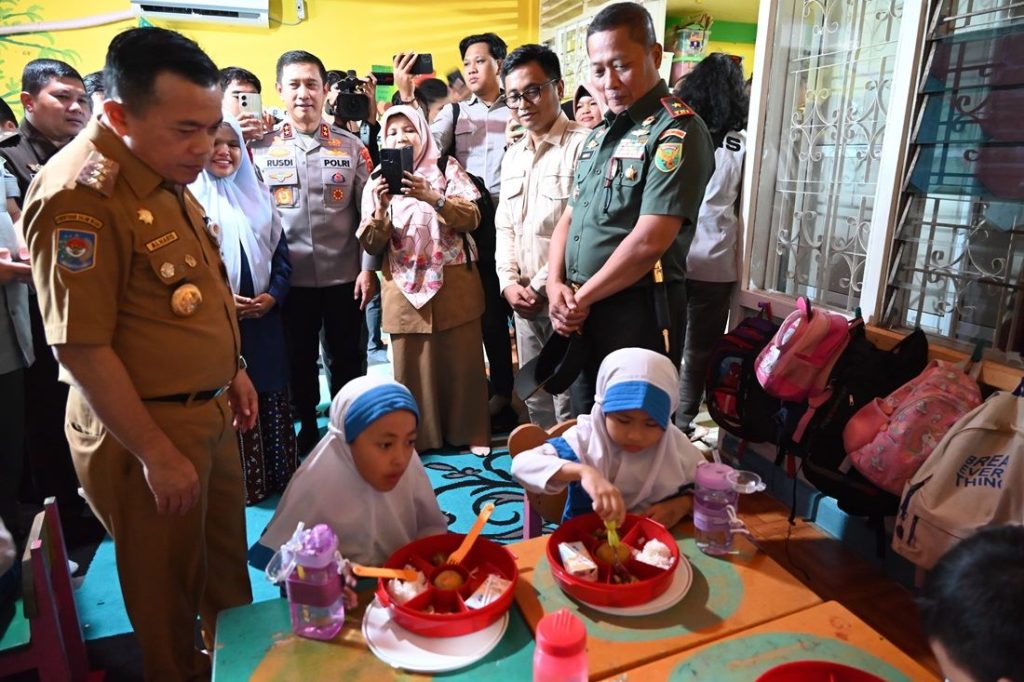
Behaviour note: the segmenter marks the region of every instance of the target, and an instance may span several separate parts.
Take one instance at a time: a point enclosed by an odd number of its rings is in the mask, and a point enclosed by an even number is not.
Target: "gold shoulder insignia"
[[[329,125],[325,123],[320,124],[319,134],[320,138],[326,140],[331,139],[331,129]]]
[[[94,150],[89,153],[78,174],[76,180],[78,184],[86,186],[100,193],[107,198],[111,196],[119,168],[119,164]]]
[[[663,106],[673,118],[678,118],[695,115],[694,111],[680,99],[674,96],[667,96],[660,99]]]

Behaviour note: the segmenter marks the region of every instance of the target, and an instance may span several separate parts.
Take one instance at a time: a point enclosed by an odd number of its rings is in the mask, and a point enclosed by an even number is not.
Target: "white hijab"
[[[597,379],[595,403],[590,414],[578,416],[576,427],[563,436],[582,461],[596,468],[619,489],[629,510],[635,512],[674,495],[685,485],[693,482],[698,464],[705,461],[701,453],[672,421],[671,416],[678,408],[679,378],[673,363],[664,355],[646,349],[628,348],[610,353],[601,364]],[[667,394],[666,431],[654,446],[637,453],[623,452],[611,439],[606,429],[604,407],[606,395],[611,387],[626,382],[643,382]],[[630,405],[616,405],[616,409],[644,409],[638,402]]]
[[[224,178],[216,177],[205,170],[188,187],[206,211],[208,218],[221,227],[220,250],[233,292],[239,293],[242,273],[241,256],[244,248],[252,277],[255,296],[266,292],[269,285],[272,258],[282,233],[282,225],[275,212],[269,191],[259,180],[248,154],[238,122],[230,113],[224,111],[224,124],[229,125],[237,137],[241,153],[240,163],[235,172]]]
[[[423,465],[415,451],[404,474],[395,488],[387,492],[376,491],[362,478],[355,466],[345,431],[346,418],[357,399],[367,394],[372,404],[377,395],[399,387],[408,394],[407,389],[391,380],[363,375],[343,387],[332,402],[328,432],[296,472],[288,485],[273,518],[258,543],[275,552],[290,539],[301,520],[308,529],[319,523],[327,523],[338,536],[340,551],[344,557],[358,563],[380,565],[396,550],[418,538],[447,532],[447,518],[441,511]],[[368,424],[392,410],[380,400],[369,414],[363,411],[360,419]]]

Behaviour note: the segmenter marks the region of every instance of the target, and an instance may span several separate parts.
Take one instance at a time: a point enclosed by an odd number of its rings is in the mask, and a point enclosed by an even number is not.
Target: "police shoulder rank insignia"
[[[70,229],[58,229],[56,235],[57,266],[71,272],[81,272],[92,268],[95,264],[95,254],[98,237],[96,233],[84,230]]]
[[[373,168],[373,164],[372,159],[368,151],[365,147],[360,147],[360,155],[366,166],[367,171],[371,172]]]
[[[90,152],[79,171],[76,180],[78,184],[86,186],[98,192],[107,197],[111,196],[119,167],[119,164],[94,150]]]
[[[668,173],[674,171],[680,164],[682,157],[683,144],[672,142],[670,143],[663,143],[658,146],[655,157],[655,165],[660,171]]]
[[[324,140],[331,139],[331,133],[330,126],[325,123],[321,123],[319,130],[319,136]]]
[[[661,102],[663,106],[673,118],[677,118],[694,115],[694,111],[681,100],[674,96],[662,97]]]
[[[284,122],[281,127],[281,139],[291,139],[294,135],[292,126],[290,122]]]

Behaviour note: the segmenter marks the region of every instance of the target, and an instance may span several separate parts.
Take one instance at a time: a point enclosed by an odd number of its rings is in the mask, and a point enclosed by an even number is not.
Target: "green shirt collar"
[[[636,125],[656,112],[661,105],[661,98],[672,95],[664,79],[659,79],[658,83],[625,111]],[[616,115],[609,111],[605,115],[605,120],[609,126],[622,114]]]

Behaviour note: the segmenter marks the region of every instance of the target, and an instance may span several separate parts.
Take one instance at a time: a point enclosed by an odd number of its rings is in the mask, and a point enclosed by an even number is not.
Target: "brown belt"
[[[189,405],[196,402],[203,402],[214,399],[222,394],[227,390],[228,386],[226,385],[219,388],[191,393],[183,393],[147,398],[142,399],[145,402],[155,402],[178,403]]]

